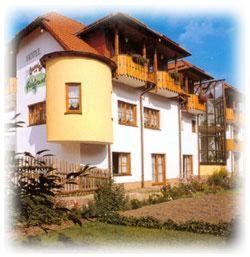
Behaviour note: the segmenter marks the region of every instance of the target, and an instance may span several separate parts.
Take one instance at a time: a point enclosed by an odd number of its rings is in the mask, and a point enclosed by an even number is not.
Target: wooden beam
[[[177,56],[175,56],[175,61],[174,59],[175,67],[175,72],[177,72]]]
[[[119,54],[119,35],[117,27],[115,29],[115,56],[118,56]]]
[[[154,56],[153,68],[154,70],[154,78],[156,84],[157,82],[157,77],[158,65],[157,54],[157,50],[155,47]]]
[[[190,91],[188,89],[188,78],[185,74],[185,88],[186,92]]]
[[[143,58],[147,59],[146,58],[146,44],[144,39],[143,44],[143,48],[142,52]]]
[[[154,71],[155,73],[158,69],[158,65],[157,54],[157,50],[155,47],[154,56]]]

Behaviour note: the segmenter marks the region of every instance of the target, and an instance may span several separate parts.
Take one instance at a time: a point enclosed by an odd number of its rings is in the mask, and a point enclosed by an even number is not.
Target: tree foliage
[[[63,186],[60,177],[56,174],[56,170],[53,166],[46,163],[43,157],[51,156],[48,149],[45,149],[37,152],[35,156],[28,152],[20,153],[16,153],[12,159],[11,157],[12,162],[9,166],[10,170],[9,175],[9,190],[8,190],[10,198],[12,219],[10,220],[15,224],[20,223],[26,227],[33,226],[38,226],[46,231],[44,225],[53,224],[59,224],[64,220],[71,220],[73,223],[81,225],[81,220],[68,209],[62,206],[55,204],[55,195],[62,190]],[[74,183],[74,179],[78,176],[86,176],[91,168],[87,165],[80,170],[77,174],[71,172],[67,178],[67,182]],[[25,165],[20,165],[20,158],[22,161]],[[30,161],[27,161],[25,157],[29,157]]]

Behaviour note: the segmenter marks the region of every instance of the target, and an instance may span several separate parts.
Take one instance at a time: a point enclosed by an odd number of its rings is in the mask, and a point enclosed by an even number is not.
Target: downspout
[[[179,133],[179,174],[181,179],[182,176],[182,147],[181,132],[181,103],[179,100],[178,105],[178,119],[179,131],[178,135]]]
[[[197,142],[198,156],[198,176],[200,179],[200,151],[199,136],[199,113],[197,116]]]
[[[108,155],[108,174],[111,179],[112,170],[111,163],[111,148],[110,144],[107,145]]]
[[[140,94],[140,117],[141,139],[141,188],[144,188],[144,130],[143,113],[143,95],[150,91],[150,90],[154,89],[156,85],[155,84],[151,84],[149,87],[142,92]]]

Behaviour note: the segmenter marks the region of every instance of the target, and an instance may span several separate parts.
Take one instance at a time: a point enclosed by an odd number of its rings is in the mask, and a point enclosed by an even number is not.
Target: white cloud
[[[220,28],[216,28],[214,24],[209,20],[204,20],[202,21],[190,21],[184,28],[184,32],[180,34],[179,38],[179,42],[180,42],[183,44],[188,42],[190,43],[191,42],[197,44],[202,43],[205,39],[206,37],[214,34],[219,32],[220,30]]]

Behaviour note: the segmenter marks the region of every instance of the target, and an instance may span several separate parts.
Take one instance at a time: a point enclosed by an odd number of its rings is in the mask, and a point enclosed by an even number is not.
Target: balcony
[[[227,151],[239,152],[242,151],[242,142],[232,139],[227,139]]]
[[[117,75],[116,80],[124,84],[131,85],[129,86],[135,87],[139,87],[143,86],[148,79],[148,69],[146,65],[144,66],[133,61],[132,56],[131,56],[124,54],[119,54],[116,59],[117,67]]]
[[[156,89],[156,93],[167,97],[174,97],[178,95],[178,94],[182,92],[180,85],[180,83],[175,81],[170,75],[167,71],[157,71],[155,77],[157,87]]]
[[[231,108],[226,108],[226,121],[230,123],[232,123],[236,122],[236,116],[234,110]]]
[[[244,121],[244,117],[243,113],[239,112],[237,112],[232,108],[226,108],[226,121],[229,123],[243,123]]]
[[[193,114],[200,114],[206,111],[206,107],[205,103],[201,103],[199,99],[199,96],[192,94],[191,93],[189,98],[188,96],[188,101],[186,107],[188,112],[189,112]]]
[[[155,93],[161,95],[168,97],[173,97],[178,95],[181,91],[180,84],[175,82],[175,80],[171,77],[167,71],[163,71],[151,72],[148,71],[148,67],[149,66],[137,63],[133,59],[133,57],[125,54],[119,54],[115,59],[117,66],[117,74],[115,80],[121,83],[134,87],[140,87],[145,85],[145,82],[151,82],[156,84]]]

